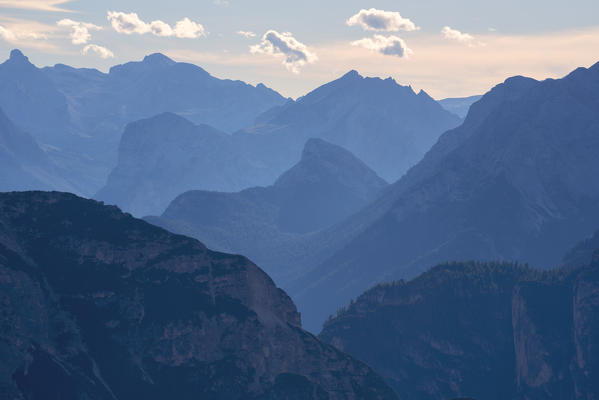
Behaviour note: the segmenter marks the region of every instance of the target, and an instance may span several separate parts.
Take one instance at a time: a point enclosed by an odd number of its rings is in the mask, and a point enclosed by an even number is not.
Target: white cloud
[[[172,27],[168,24],[160,20],[156,20],[147,25],[149,30],[141,32],[135,32],[141,34],[150,32],[157,36],[161,36],[166,37],[173,36],[174,34]],[[142,22],[144,25],[146,24]],[[123,32],[126,33],[128,32]]]
[[[441,32],[445,39],[451,40],[466,44],[471,47],[476,45],[483,46],[484,43],[475,41],[475,37],[467,33],[464,33],[458,30],[452,28],[446,25]]]
[[[61,12],[71,12],[70,10],[64,9],[58,6],[72,1],[74,0],[0,0],[0,7],[4,8],[8,8],[27,9],[44,11]]]
[[[290,32],[280,33],[274,30],[269,30],[263,35],[261,43],[250,47],[250,51],[255,54],[259,53],[276,56],[284,56],[283,65],[290,71],[294,73],[299,73],[301,68],[307,64],[313,63],[318,59],[315,53],[313,53],[302,43],[296,40]]]
[[[229,1],[227,0],[215,0],[212,2],[216,5],[221,6],[229,6]]]
[[[253,32],[249,31],[238,30],[240,31],[235,32],[239,35],[243,36],[247,38],[251,38],[256,36],[257,35]]]
[[[114,53],[108,49],[104,47],[98,45],[92,44],[90,44],[85,46],[82,50],[82,54],[86,55],[90,53],[93,53],[100,57],[104,59],[110,58],[114,58]]]
[[[90,30],[102,30],[103,28],[97,25],[90,23],[80,22],[69,19],[63,19],[57,22],[58,27],[59,26],[72,28],[71,29],[70,37],[73,44],[86,44],[91,38]]]
[[[201,36],[205,36],[205,31],[204,27],[200,24],[192,21],[188,18],[184,18],[176,23],[173,30],[176,37],[181,38],[197,38]]]
[[[127,13],[112,11],[108,11],[107,15],[107,19],[110,21],[113,28],[117,33],[131,34],[135,33],[140,34],[145,34],[151,32],[150,24],[148,24],[141,20],[136,13]]]
[[[130,34],[145,34],[150,33],[158,36],[167,37],[188,38],[198,38],[206,35],[204,27],[200,24],[193,21],[186,17],[176,23],[174,27],[160,20],[156,20],[149,23],[142,21],[136,13],[129,13],[110,11],[107,14],[107,18],[111,23],[114,30],[119,33]]]
[[[404,40],[396,36],[391,36],[375,35],[371,38],[365,38],[352,42],[351,45],[363,47],[372,51],[375,51],[384,55],[396,56],[401,58],[405,57],[406,58],[414,52],[406,45]]]
[[[352,26],[358,25],[365,30],[382,31],[413,31],[419,29],[410,19],[402,17],[399,12],[386,11],[373,8],[367,10],[363,9],[356,14],[349,18],[346,22],[347,25]]]

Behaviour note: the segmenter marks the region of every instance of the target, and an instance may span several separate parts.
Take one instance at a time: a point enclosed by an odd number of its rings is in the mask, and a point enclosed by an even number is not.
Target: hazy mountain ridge
[[[444,134],[419,164],[388,189],[382,197],[359,213],[315,240],[325,243],[327,247],[340,250],[289,289],[302,311],[311,315],[313,310],[322,314],[324,295],[329,299],[351,298],[370,285],[385,280],[414,276],[430,265],[446,260],[467,259],[515,259],[546,267],[558,265],[562,256],[574,243],[572,239],[590,234],[599,223],[599,187],[589,184],[599,172],[599,161],[594,155],[599,149],[599,139],[597,135],[599,100],[599,64],[587,69],[581,68],[562,79],[539,82],[521,77],[511,78],[495,88],[473,105],[463,125]],[[329,313],[342,304],[330,302]],[[307,326],[314,330],[318,326],[307,320]]]
[[[260,169],[251,164],[245,157],[231,136],[208,125],[195,125],[186,119],[172,113],[164,113],[153,117],[128,124],[123,134],[119,148],[119,160],[117,166],[108,177],[107,184],[96,194],[95,198],[114,204],[138,216],[161,213],[176,196],[193,188],[204,188],[210,190],[239,190],[251,185],[253,177],[260,173]]]
[[[34,138],[14,125],[6,116],[2,110],[0,111],[0,190],[5,191],[41,189],[49,190],[58,188],[67,191],[78,191],[64,177],[65,173],[57,168],[38,145]]]
[[[344,147],[368,165],[387,181],[392,182],[399,178],[408,168],[417,163],[443,132],[459,124],[461,119],[446,111],[422,90],[417,94],[409,87],[398,85],[393,79],[365,78],[355,71],[351,71],[340,78],[324,85],[302,97],[270,110],[257,118],[256,126],[244,130],[248,146],[254,146],[252,151],[262,159],[271,161],[273,167],[282,171],[289,168],[298,156],[304,141],[311,137],[319,138]],[[246,137],[260,136],[260,140],[251,140]]]
[[[286,100],[279,94],[263,85],[252,86],[239,81],[223,80],[213,77],[204,70],[191,64],[178,63],[161,54],[148,55],[142,62],[133,62],[113,67],[108,74],[92,69],[79,69],[60,64],[51,67],[37,68],[18,50],[13,50],[8,60],[0,65],[0,106],[14,123],[33,136],[56,164],[70,173],[70,180],[75,182],[79,191],[90,196],[100,189],[117,160],[117,151],[123,128],[130,122],[169,111],[183,115],[197,123],[207,123],[231,132],[252,124],[257,115]]]
[[[105,113],[109,115],[121,115],[127,119],[125,123],[167,112],[177,113],[197,124],[207,124],[224,131],[231,132],[252,124],[256,115],[276,105],[282,104],[285,100],[281,95],[261,84],[255,86],[239,81],[215,78],[202,68],[192,64],[174,61],[163,54],[157,53],[146,56],[142,61],[135,61],[113,66],[107,74],[94,70],[72,68],[59,65],[42,69],[62,91],[82,102],[81,106],[95,111],[106,108]],[[84,109],[78,112],[84,114]]]
[[[280,248],[290,244],[301,242],[301,235],[320,230],[344,219],[377,197],[387,185],[378,175],[345,149],[318,139],[309,139],[306,143],[301,160],[289,170],[282,174],[272,186],[251,188],[235,193],[224,193],[205,191],[192,191],[184,193],[172,201],[161,217],[145,218],[151,222],[175,232],[196,237],[213,248],[246,255],[258,263],[268,265],[267,271],[281,283],[288,282],[290,273],[298,273],[287,266],[283,268],[274,266]]]
[[[507,263],[451,263],[438,266],[408,282],[403,281],[379,285],[367,291],[326,323],[320,337],[367,362],[386,378],[403,398],[436,399],[440,400],[460,396],[469,396],[482,399],[531,399],[538,398],[589,399],[599,392],[599,360],[597,353],[599,326],[599,250],[589,266],[547,272]]]
[[[46,399],[50,397],[104,399],[139,397],[158,399],[169,397],[191,399],[200,396],[225,399],[323,398],[338,399],[396,399],[396,395],[365,365],[321,342],[300,328],[300,316],[289,297],[274,285],[268,276],[244,257],[212,252],[195,240],[169,233],[107,206],[64,193],[21,192],[0,195],[0,296],[5,314],[0,324],[0,352],[4,361],[0,367],[0,393],[15,399]]]

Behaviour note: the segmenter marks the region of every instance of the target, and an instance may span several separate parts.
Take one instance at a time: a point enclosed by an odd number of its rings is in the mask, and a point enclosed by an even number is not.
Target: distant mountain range
[[[263,271],[243,257],[209,251],[198,241],[170,233],[97,202],[58,192],[18,192],[0,195],[0,301],[2,305],[0,324],[0,391],[2,398],[39,400],[48,399],[194,399],[198,398],[266,400],[271,399],[397,399],[396,394],[369,367],[300,329],[300,316],[291,300]]]
[[[295,101],[290,101],[265,113],[258,118],[255,126],[243,131],[246,148],[250,148],[257,160],[268,160],[272,168],[280,173],[290,167],[298,159],[305,141],[309,138],[320,138],[345,148],[367,164],[384,179],[389,182],[395,181],[422,158],[443,132],[458,125],[461,119],[447,111],[423,91],[416,94],[411,87],[398,85],[393,79],[365,78],[353,70],[340,78],[322,86]]]
[[[169,202],[184,191],[196,189],[231,192],[254,186],[268,186],[299,160],[306,141],[311,138],[319,138],[336,144],[352,152],[385,179],[395,180],[422,157],[443,131],[458,124],[460,119],[445,110],[424,92],[414,93],[410,87],[400,86],[391,79],[365,78],[353,71],[340,78],[319,88],[299,99],[271,109],[257,118],[254,127],[236,132],[230,139],[213,142],[201,139],[199,132],[192,147],[185,138],[191,125],[180,121],[169,126],[161,117],[151,118],[129,127],[123,135],[118,164],[111,174],[106,185],[95,197],[118,205],[125,210],[140,216],[161,213]],[[150,136],[154,151],[147,151],[149,140]],[[131,134],[132,126],[137,130],[136,136]],[[200,160],[211,160],[204,164]]]
[[[466,117],[471,106],[474,103],[482,98],[482,95],[477,95],[461,98],[446,98],[438,101],[441,106],[448,111],[462,118]]]
[[[475,103],[461,126],[445,133],[419,164],[384,192],[380,198],[338,225],[309,239],[305,245],[321,258],[311,260],[315,267],[301,279],[286,287],[307,317],[305,325],[314,330],[335,309],[373,284],[387,280],[413,277],[430,266],[446,260],[517,260],[544,267],[558,266],[562,256],[577,238],[588,236],[599,224],[599,186],[594,183],[599,175],[599,138],[597,134],[599,122],[599,64],[588,69],[580,68],[562,79],[541,81],[516,76],[496,87]],[[279,260],[273,265],[287,265],[294,261]]]
[[[63,177],[65,173],[57,168],[50,160],[45,153],[31,136],[14,125],[0,109],[0,186],[2,191],[25,190],[39,189],[46,190],[59,189],[74,192],[78,191]]]
[[[204,191],[189,191],[177,197],[160,217],[150,217],[146,220],[175,232],[198,238],[212,248],[246,255],[256,262],[269,264],[276,256],[283,243],[295,242],[301,234],[317,231],[330,226],[351,215],[376,198],[388,184],[347,150],[319,139],[309,139],[304,148],[301,160],[289,170],[282,174],[272,186],[251,188],[235,193],[227,193]],[[294,271],[277,269],[272,271],[277,282],[286,282]]]
[[[18,50],[14,50],[7,61],[0,65],[0,106],[15,124],[33,136],[54,162],[70,173],[80,192],[90,196],[99,190],[117,161],[117,149],[123,129],[127,123],[165,112],[172,112],[182,115],[196,123],[205,123],[230,132],[252,125],[257,115],[285,101],[279,94],[263,85],[252,86],[239,81],[217,79],[201,68],[191,64],[176,62],[160,54],[149,55],[140,62],[133,62],[113,67],[108,74],[92,69],[78,69],[59,64],[53,67],[37,68]]]
[[[486,263],[453,263],[440,265],[408,282],[402,281],[379,285],[369,290],[327,322],[319,337],[365,361],[385,377],[403,399],[442,400],[459,396],[493,400],[513,399],[517,400],[558,398],[564,400],[594,399],[599,392],[599,253],[596,247],[595,255],[586,259],[585,265],[546,272],[512,264]]]

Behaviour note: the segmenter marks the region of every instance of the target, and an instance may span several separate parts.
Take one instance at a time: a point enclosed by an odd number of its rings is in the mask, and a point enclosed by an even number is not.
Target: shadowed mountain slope
[[[213,252],[196,240],[172,234],[100,203],[57,192],[20,192],[0,195],[0,299],[3,317],[0,321],[0,390],[3,398],[36,400],[48,398],[110,400],[118,398],[176,399],[397,399],[391,389],[364,364],[321,342],[300,328],[300,316],[289,297],[260,269],[243,257]]]
[[[161,217],[148,217],[147,220],[176,232],[196,237],[211,247],[245,255],[259,263],[272,261],[282,244],[296,239],[299,235],[323,229],[346,218],[377,197],[387,184],[363,163],[345,149],[318,139],[309,139],[306,144],[300,162],[282,175],[272,186],[251,188],[235,193],[226,193],[203,191],[191,191],[178,196],[168,207]],[[280,282],[281,274],[290,274],[289,270],[274,269],[269,272]]]
[[[51,189],[77,192],[74,187],[61,176],[66,175],[54,165],[32,137],[14,125],[0,109],[0,191],[28,190],[41,188],[51,190]]]
[[[457,396],[471,396],[475,398],[493,400],[512,399],[516,400],[550,398],[570,400],[595,399],[599,394],[599,277],[599,251],[588,266],[544,272],[512,264],[488,263],[454,263],[440,265],[412,280],[379,285],[367,291],[326,323],[320,337],[368,363],[386,378],[402,397],[426,400],[442,400]]]
[[[461,126],[444,134],[423,160],[392,186],[376,201],[344,222],[312,239],[317,249],[327,247],[331,255],[325,261],[313,260],[318,266],[288,289],[303,312],[316,318],[315,313],[320,313],[320,321],[307,321],[307,326],[314,330],[326,316],[349,299],[377,282],[415,276],[429,266],[447,260],[516,260],[546,267],[559,265],[563,254],[581,237],[589,236],[599,224],[599,187],[596,183],[599,169],[599,70],[599,64],[588,69],[580,68],[562,79],[539,82],[521,77],[515,77],[496,87],[472,106],[467,118]]]

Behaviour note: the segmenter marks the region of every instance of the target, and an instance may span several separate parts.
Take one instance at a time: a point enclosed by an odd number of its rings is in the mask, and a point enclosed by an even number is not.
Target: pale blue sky
[[[391,76],[401,83],[424,89],[435,97],[460,96],[482,92],[510,75],[523,74],[539,78],[560,76],[579,65],[588,66],[599,59],[599,0],[495,1],[473,0],[367,1],[351,0],[335,1],[229,0],[227,4],[213,0],[171,0],[167,1],[115,0],[0,0],[0,59],[6,58],[10,49],[18,47],[37,65],[52,65],[58,62],[106,70],[112,65],[141,58],[147,53],[162,52],[178,60],[197,63],[216,76],[243,80],[253,83],[263,82],[285,95],[296,97],[353,68],[366,75]],[[205,35],[196,38],[162,37],[151,34],[119,34],[107,19],[107,11],[134,13],[146,24],[159,19],[174,28],[177,21],[185,18],[204,27]],[[417,26],[418,30],[369,31],[358,25],[348,26],[346,21],[361,10],[372,8],[382,11],[397,12]],[[299,51],[312,56],[308,62],[284,66],[284,55],[274,55],[260,39],[269,29],[281,34],[288,32],[302,46]],[[73,29],[68,23],[57,27],[57,22],[66,18],[76,22],[91,23],[98,27],[88,29],[90,37],[75,45],[69,35]],[[82,53],[86,45],[102,46],[111,53],[89,51]],[[400,46],[403,51],[382,51],[381,46]],[[236,31],[252,31],[256,37],[242,37]],[[455,35],[444,35],[440,32],[447,25]],[[258,50],[251,53],[250,46],[258,46]],[[51,11],[57,8],[70,11]]]

